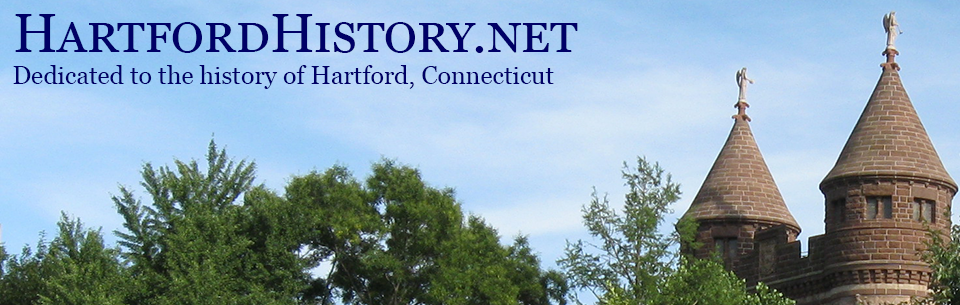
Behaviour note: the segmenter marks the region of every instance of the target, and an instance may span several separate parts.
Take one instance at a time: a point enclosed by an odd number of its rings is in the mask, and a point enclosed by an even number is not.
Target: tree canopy
[[[174,160],[173,165],[156,167],[147,162],[141,169],[143,200],[132,187],[121,187],[113,202],[123,220],[123,229],[116,231],[118,246],[106,246],[99,230],[85,229],[79,219],[61,218],[55,238],[47,243],[43,236],[34,248],[25,247],[20,255],[8,256],[0,246],[0,304],[335,304],[564,304],[567,291],[566,281],[558,272],[541,270],[540,261],[523,236],[518,236],[511,245],[501,245],[498,233],[478,216],[465,216],[451,188],[434,188],[423,182],[419,170],[385,159],[373,164],[371,175],[361,182],[343,165],[291,178],[283,195],[255,183],[255,163],[233,160],[211,141],[204,162]]]
[[[566,293],[565,283],[557,273],[541,271],[538,257],[533,253],[524,237],[518,237],[512,246],[500,246],[498,233],[476,216],[464,217],[452,189],[427,187],[416,169],[400,165],[393,161],[385,160],[373,165],[371,176],[363,183],[356,181],[345,167],[336,166],[322,173],[316,172],[293,179],[287,187],[287,200],[294,205],[304,207],[306,219],[316,222],[306,226],[311,230],[308,250],[315,259],[329,263],[331,267],[321,289],[345,303],[366,304],[549,304],[552,300],[562,304]]]

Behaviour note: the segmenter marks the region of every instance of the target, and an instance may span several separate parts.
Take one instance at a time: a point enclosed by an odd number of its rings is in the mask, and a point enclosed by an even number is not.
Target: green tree
[[[358,276],[363,270],[358,260],[375,243],[381,220],[376,207],[370,204],[369,195],[346,167],[336,165],[322,173],[312,172],[303,176],[295,177],[287,184],[285,198],[302,213],[294,220],[305,229],[304,256],[315,262],[328,262],[330,266],[328,274],[311,282],[309,293],[330,304],[335,296],[345,300],[364,299],[370,298],[360,288],[367,284]]]
[[[676,250],[678,241],[686,247],[696,247],[692,233],[696,231],[696,223],[691,220],[681,220],[676,226],[678,233],[667,235],[659,232],[666,214],[670,212],[669,206],[679,199],[679,188],[657,163],[652,163],[641,157],[634,168],[625,164],[622,174],[628,189],[621,212],[612,207],[605,196],[601,198],[595,191],[591,202],[582,209],[585,226],[597,242],[578,241],[567,245],[565,256],[558,261],[574,288],[586,290],[593,294],[600,304],[617,305],[656,304],[728,304],[785,305],[795,303],[762,284],[757,286],[757,293],[748,293],[744,281],[725,269],[718,260],[703,260],[681,256]]]
[[[12,255],[7,258],[4,264],[4,273],[2,279],[0,279],[0,305],[10,305],[37,304],[45,288],[44,281],[50,274],[50,268],[43,264],[47,251],[48,244],[45,240],[44,233],[41,232],[41,236],[34,249],[28,246],[24,247],[19,255]]]
[[[325,291],[346,304],[547,304],[552,300],[562,300],[566,292],[561,279],[540,269],[539,262],[522,237],[511,247],[501,246],[496,230],[487,225],[478,217],[464,217],[452,189],[431,187],[424,183],[418,170],[385,160],[373,165],[371,174],[363,184],[357,181],[345,167],[335,166],[323,173],[315,172],[292,179],[286,190],[287,200],[296,205],[312,220],[308,254],[318,260],[327,262],[331,267],[326,277],[315,281],[318,291]]]
[[[184,162],[177,160],[173,169],[166,166],[155,168],[150,163],[143,165],[141,184],[148,194],[150,202],[143,205],[127,187],[120,187],[120,195],[113,198],[119,212],[124,219],[124,231],[116,231],[125,258],[130,262],[137,287],[128,300],[132,304],[204,304],[209,302],[229,304],[294,304],[307,286],[309,262],[298,257],[301,239],[296,230],[288,230],[283,220],[297,211],[287,206],[283,199],[261,186],[254,186],[255,164],[244,161],[234,162],[211,141],[206,159],[206,169],[202,170],[196,161]]]
[[[671,253],[669,248],[673,241],[671,237],[660,232],[659,228],[663,222],[663,216],[669,212],[669,205],[678,200],[680,193],[678,184],[672,182],[669,173],[664,177],[664,171],[658,164],[649,162],[643,158],[638,158],[637,168],[630,168],[625,162],[622,176],[628,189],[624,203],[622,214],[618,213],[605,196],[601,198],[595,190],[590,203],[583,208],[584,223],[589,233],[600,241],[596,243],[580,241],[568,244],[563,258],[557,262],[565,270],[573,288],[589,290],[598,300],[611,293],[636,300],[642,304],[650,302],[659,296],[659,289],[671,271],[670,265]]]
[[[518,236],[510,247],[508,257],[513,265],[511,269],[512,281],[518,285],[520,290],[520,304],[549,304],[554,301],[560,304],[566,304],[566,296],[569,291],[568,283],[561,272],[553,270],[546,271],[545,273],[539,268],[540,264],[540,260],[530,247],[528,239],[524,236]]]
[[[99,230],[85,229],[79,219],[70,219],[64,214],[58,224],[58,236],[52,240],[42,263],[50,270],[48,275],[44,277],[44,287],[40,299],[40,304],[122,304],[129,289],[127,273],[119,258],[119,249],[106,247]]]
[[[756,286],[756,293],[748,293],[744,280],[739,278],[732,272],[725,269],[720,259],[698,259],[681,255],[680,261],[674,273],[669,276],[661,291],[659,304],[684,304],[717,305],[737,304],[752,305],[791,305],[796,303],[784,297],[778,292],[760,283]]]
[[[558,272],[541,270],[539,259],[522,235],[511,245],[501,245],[497,232],[477,216],[464,216],[451,188],[433,188],[424,183],[418,170],[386,160],[373,165],[371,175],[361,183],[343,166],[335,166],[326,171],[292,178],[283,197],[255,183],[255,164],[232,160],[211,141],[203,168],[198,162],[174,160],[173,166],[144,165],[141,174],[146,199],[142,203],[130,188],[122,187],[112,199],[123,220],[123,230],[117,230],[119,248],[105,247],[100,231],[85,229],[79,221],[62,218],[57,236],[48,244],[42,236],[35,249],[26,246],[21,255],[8,257],[0,246],[0,304],[332,304],[338,301],[348,304],[563,304],[568,290],[564,277]],[[320,265],[331,267],[326,275],[314,275]]]
[[[99,230],[85,229],[78,219],[70,219],[64,214],[58,224],[58,234],[52,241],[46,242],[42,236],[35,250],[25,246],[21,256],[5,258],[3,275],[0,279],[0,304],[121,304],[129,287],[126,273],[119,259],[118,250],[106,247]]]
[[[927,243],[927,249],[923,254],[924,260],[929,263],[933,271],[931,287],[932,293],[929,298],[923,301],[930,304],[948,304],[953,305],[960,304],[960,226],[953,225],[949,233],[933,230],[928,231],[929,240]]]

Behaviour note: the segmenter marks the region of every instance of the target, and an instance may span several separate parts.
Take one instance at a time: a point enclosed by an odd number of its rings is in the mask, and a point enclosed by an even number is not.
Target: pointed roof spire
[[[787,208],[776,184],[760,152],[748,123],[750,119],[745,113],[747,105],[745,95],[746,84],[754,82],[747,78],[745,68],[736,74],[740,89],[740,97],[736,105],[739,114],[733,116],[735,123],[714,164],[684,217],[693,217],[697,220],[748,220],[778,224],[785,224],[791,228],[800,231],[799,226]]]
[[[899,67],[892,59],[899,53],[893,46],[893,39],[896,35],[898,27],[893,11],[884,18],[884,24],[888,34],[886,54],[887,62],[882,64],[883,72],[858,121],[848,139],[834,167],[821,182],[821,186],[833,180],[853,176],[892,176],[930,179],[942,182],[956,189],[957,185],[946,171],[916,111],[903,86],[898,72]]]

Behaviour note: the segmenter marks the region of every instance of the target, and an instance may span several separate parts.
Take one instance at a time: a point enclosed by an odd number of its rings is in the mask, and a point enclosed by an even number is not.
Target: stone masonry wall
[[[859,300],[873,303],[906,301],[913,297],[926,295],[931,276],[929,268],[921,259],[928,228],[946,230],[950,227],[949,210],[955,190],[945,183],[912,177],[857,177],[837,180],[823,186],[826,202],[826,234],[810,237],[807,255],[802,255],[800,244],[785,226],[772,226],[755,231],[753,249],[739,258],[735,270],[738,275],[746,279],[749,287],[761,282],[779,290],[800,304],[854,304]],[[891,197],[890,218],[886,218],[880,206],[876,217],[869,217],[867,197]],[[935,202],[935,214],[932,222],[918,220],[914,211],[917,200],[929,200]],[[842,209],[831,204],[843,199]]]

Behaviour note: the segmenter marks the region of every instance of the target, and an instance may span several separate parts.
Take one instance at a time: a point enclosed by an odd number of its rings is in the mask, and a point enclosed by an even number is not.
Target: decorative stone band
[[[886,304],[899,304],[903,302],[910,302],[912,299],[930,294],[927,285],[908,284],[873,283],[875,284],[867,284],[849,285],[836,287],[826,292],[819,296],[814,296],[798,299],[796,304],[869,304],[873,305]],[[816,300],[807,300],[812,298],[816,298]]]
[[[867,284],[914,284],[926,286],[930,283],[932,273],[928,267],[914,264],[903,264],[906,262],[901,261],[899,262],[892,262],[886,266],[876,266],[881,264],[874,265],[869,268],[831,272],[823,279],[837,286]]]
[[[698,218],[697,221],[701,224],[724,224],[728,223],[749,224],[755,224],[765,228],[784,224],[782,220],[777,218],[761,216],[746,216],[734,214],[721,214],[716,216]],[[797,233],[801,232],[801,227],[790,224],[786,227]]]
[[[825,277],[819,277],[825,273],[817,271],[790,278],[767,282],[766,284],[777,289],[789,297],[795,298],[798,305],[817,304],[869,304],[856,302],[867,301],[871,304],[897,304],[915,297],[922,297],[929,294],[929,282],[931,274],[929,271],[888,269],[862,269],[837,272],[833,272]]]
[[[917,185],[928,184],[934,186],[939,186],[956,193],[958,189],[957,185],[952,181],[944,181],[944,179],[937,179],[915,175],[909,173],[891,170],[890,172],[882,171],[870,172],[859,174],[847,174],[840,176],[833,177],[820,183],[820,188],[822,192],[827,191],[839,185],[846,185],[863,184],[869,182],[877,182],[902,181],[911,182]]]

